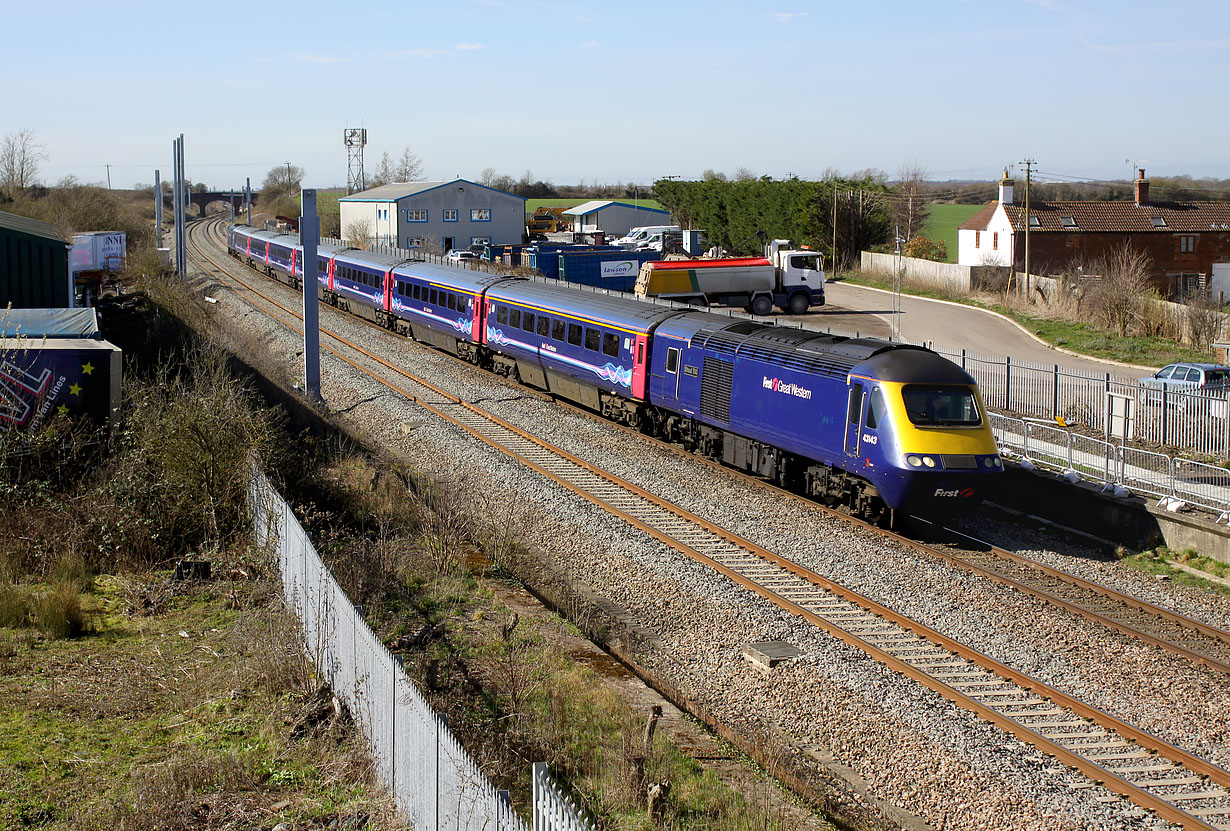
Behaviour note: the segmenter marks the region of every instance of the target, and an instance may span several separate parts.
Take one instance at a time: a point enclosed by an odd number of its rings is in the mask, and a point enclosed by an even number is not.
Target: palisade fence
[[[377,774],[415,829],[462,831],[530,831],[511,808],[506,791],[497,790],[407,677],[398,660],[374,634],[327,569],[289,507],[259,470],[254,469],[248,490],[258,543],[276,553],[286,602],[301,622],[307,652],[322,677],[348,708],[369,744]],[[594,831],[560,787],[551,779],[544,763],[533,765],[533,831]]]

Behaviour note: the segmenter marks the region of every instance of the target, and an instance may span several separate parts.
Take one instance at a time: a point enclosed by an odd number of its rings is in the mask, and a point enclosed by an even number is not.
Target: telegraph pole
[[[1024,260],[1025,280],[1026,290],[1025,294],[1027,302],[1030,298],[1031,294],[1030,249],[1030,230],[1031,226],[1030,213],[1030,199],[1031,167],[1037,161],[1030,159],[1020,162],[1026,166],[1025,203],[1025,239]]]

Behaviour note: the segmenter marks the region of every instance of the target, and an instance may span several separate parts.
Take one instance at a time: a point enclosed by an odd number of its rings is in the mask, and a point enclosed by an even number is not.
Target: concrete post
[[[303,274],[304,356],[305,388],[309,400],[321,402],[318,285],[318,249],[320,226],[317,210],[317,194],[315,189],[303,189],[300,228],[300,234],[303,251]]]

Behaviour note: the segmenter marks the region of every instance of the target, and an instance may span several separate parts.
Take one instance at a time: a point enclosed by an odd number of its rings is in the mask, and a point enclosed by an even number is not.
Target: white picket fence
[[[346,704],[368,742],[380,778],[414,828],[459,831],[530,831],[509,804],[507,792],[496,789],[448,728],[445,719],[433,711],[389,651],[371,629],[324,564],[293,512],[260,471],[254,471],[248,493],[258,542],[271,551],[279,566],[286,603],[301,622],[306,649],[323,678]],[[552,781],[544,763],[533,767],[534,831],[594,831],[560,787]]]

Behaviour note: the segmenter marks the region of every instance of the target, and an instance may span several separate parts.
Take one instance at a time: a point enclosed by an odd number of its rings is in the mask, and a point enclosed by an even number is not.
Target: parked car
[[[473,252],[466,250],[459,250],[455,249],[449,251],[446,256],[447,261],[459,263],[463,262],[474,261],[480,259],[478,255]]]
[[[1143,401],[1149,404],[1160,404],[1164,396],[1168,397],[1174,392],[1175,403],[1185,397],[1176,393],[1196,393],[1216,395],[1223,395],[1230,390],[1230,366],[1202,363],[1176,363],[1168,365],[1149,377],[1141,378],[1139,383],[1144,392]]]

